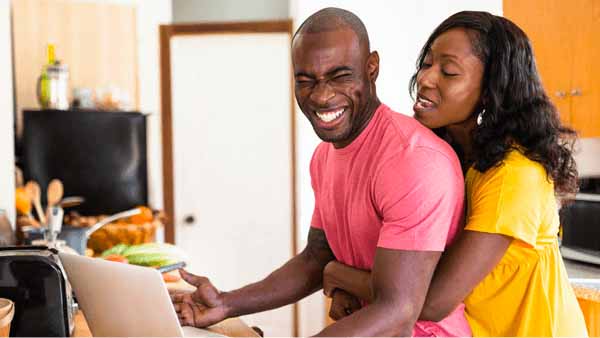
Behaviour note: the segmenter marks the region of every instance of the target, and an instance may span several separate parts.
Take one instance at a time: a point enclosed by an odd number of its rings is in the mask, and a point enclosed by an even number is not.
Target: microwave
[[[563,205],[560,211],[560,218],[562,227],[561,248],[561,253],[564,258],[593,264],[600,265],[600,177],[588,177],[579,180],[580,189],[573,200]]]

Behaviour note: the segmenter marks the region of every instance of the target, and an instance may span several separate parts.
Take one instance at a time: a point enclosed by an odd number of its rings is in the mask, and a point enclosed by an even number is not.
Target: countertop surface
[[[569,278],[585,278],[600,279],[600,265],[590,264],[568,259],[564,259],[565,264]]]

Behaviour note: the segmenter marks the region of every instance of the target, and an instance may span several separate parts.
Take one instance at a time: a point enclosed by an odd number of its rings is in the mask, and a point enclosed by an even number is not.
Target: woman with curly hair
[[[577,188],[577,171],[571,152],[576,133],[561,124],[556,110],[543,89],[537,70],[530,41],[522,30],[509,20],[483,12],[460,12],[448,18],[437,27],[424,45],[417,62],[417,70],[410,82],[411,93],[417,95],[414,106],[415,118],[452,144],[461,158],[466,174],[467,207],[464,230],[439,262],[420,316],[422,320],[439,321],[464,302],[466,316],[475,336],[587,336],[584,320],[566,273],[557,242],[559,223],[557,196],[575,192]],[[324,288],[327,295],[333,295],[332,316],[339,317],[351,313],[355,300],[347,297],[351,294],[367,302],[372,298],[369,273],[334,262],[325,267]]]

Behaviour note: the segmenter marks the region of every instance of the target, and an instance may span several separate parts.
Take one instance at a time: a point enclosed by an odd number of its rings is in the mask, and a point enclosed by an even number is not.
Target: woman
[[[557,242],[559,220],[556,195],[575,192],[577,173],[571,150],[575,132],[561,125],[556,110],[544,92],[536,67],[530,42],[522,30],[507,19],[482,12],[460,12],[446,19],[431,35],[422,50],[417,63],[417,72],[410,81],[411,93],[416,93],[415,118],[448,140],[456,148],[466,171],[466,226],[439,263],[419,319],[439,321],[464,301],[466,316],[475,336],[587,336],[582,314],[568,280]],[[332,311],[338,317],[350,313],[354,304],[347,294],[352,294],[368,302],[371,297],[368,272],[359,271],[335,262],[327,266],[324,273],[324,287],[326,294],[335,296]]]

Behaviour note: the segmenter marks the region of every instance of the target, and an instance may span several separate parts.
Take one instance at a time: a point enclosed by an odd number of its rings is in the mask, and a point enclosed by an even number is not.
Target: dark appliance
[[[113,214],[140,205],[147,205],[147,161],[146,116],[138,112],[116,112],[89,110],[26,110],[23,115],[24,121],[24,129],[22,139],[18,141],[18,163],[22,169],[26,180],[36,180],[42,188],[42,198],[46,196],[44,189],[52,178],[62,179],[66,196],[81,196],[85,198],[85,203],[70,209],[85,215]]]
[[[580,189],[572,202],[565,204],[560,211],[562,230],[561,252],[564,258],[600,265],[600,178],[582,178],[580,181]]]
[[[74,313],[76,309],[71,288],[56,251],[43,246],[31,246],[27,247],[0,247],[0,297],[12,300],[15,304],[15,314],[11,325],[10,336],[27,337],[67,337],[73,333],[74,325]]]

